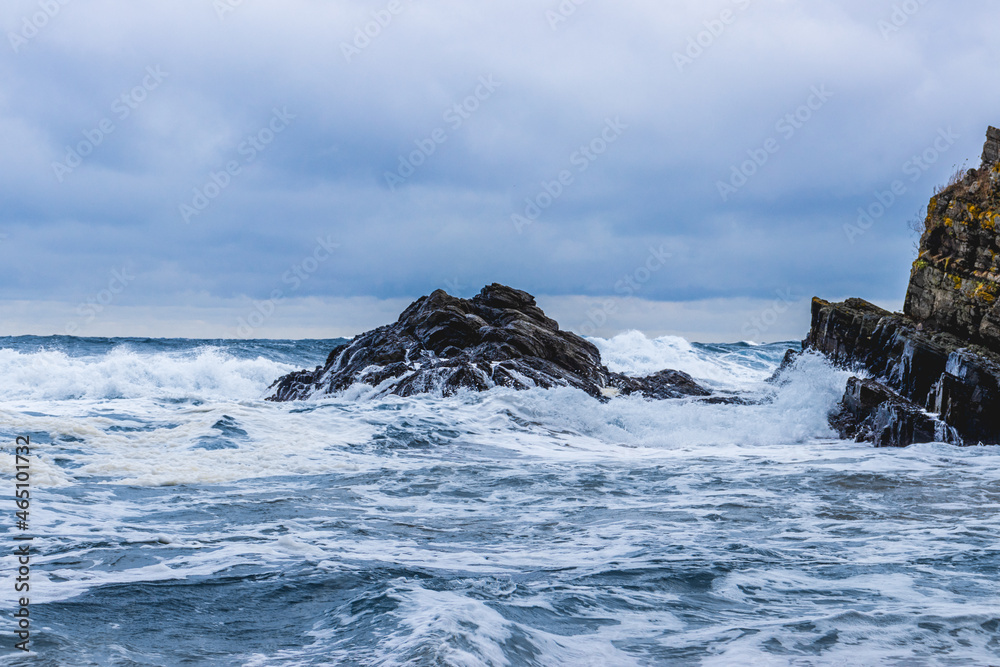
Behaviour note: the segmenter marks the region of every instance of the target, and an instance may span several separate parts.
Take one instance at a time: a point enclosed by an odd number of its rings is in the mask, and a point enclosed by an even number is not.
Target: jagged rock
[[[831,422],[842,438],[873,442],[878,447],[904,447],[914,443],[927,442],[948,438],[946,427],[942,422],[929,414],[918,405],[906,399],[877,381],[852,377],[848,382],[840,412],[832,417]]]
[[[916,324],[902,316],[891,313],[860,299],[850,299],[843,303],[832,304],[817,298],[812,303],[812,327],[803,347],[821,352],[836,364],[849,369],[864,369],[874,377],[885,378],[890,386],[911,400],[925,405],[933,386],[944,372],[951,352],[964,347],[963,341],[949,334],[919,331]]]
[[[961,349],[952,353],[949,357],[945,372],[934,389],[928,409],[940,414],[943,421],[954,428],[961,437],[971,442],[996,443],[1000,442],[1000,388],[1000,365],[995,357],[985,354],[979,354],[967,349]]]
[[[529,293],[494,283],[469,300],[457,298],[439,290],[412,303],[395,323],[370,331],[332,350],[324,366],[292,373],[275,381],[269,401],[301,400],[316,395],[337,393],[359,383],[377,387],[380,393],[404,396],[437,391],[449,396],[462,388],[481,391],[500,386],[518,388],[572,386],[602,399],[617,395],[639,394],[653,399],[708,396],[712,394],[683,372],[666,370],[641,379],[610,372],[602,363],[596,346],[575,334],[560,330],[557,323],[546,316]]]
[[[786,375],[793,366],[794,362],[802,355],[802,350],[788,349],[778,367],[771,376],[764,381],[770,384],[779,384],[783,382]]]
[[[711,392],[697,384],[689,374],[674,370],[664,370],[643,378],[634,378],[614,373],[609,374],[609,385],[624,394],[638,393],[648,398],[657,399],[668,399],[688,396],[709,397]]]
[[[991,166],[1000,163],[1000,129],[990,126],[987,132],[987,141],[984,147],[984,151],[982,157],[982,166]]]
[[[874,384],[866,385],[866,400],[860,400],[856,394],[860,389],[849,384],[842,405],[842,413],[833,418],[833,425],[845,437],[873,438],[882,446],[905,446],[912,443],[942,440],[959,444],[966,442],[1000,443],[1000,422],[989,418],[996,410],[998,393],[984,390],[989,382],[999,387],[1000,365],[988,362],[997,356],[984,348],[969,345],[951,334],[917,329],[919,325],[901,315],[892,313],[857,298],[834,304],[814,298],[811,329],[803,347],[821,352],[838,366],[868,372],[887,393],[884,410],[873,400]],[[923,414],[925,410],[940,414],[940,425],[922,420],[901,401]],[[898,426],[884,430],[893,415]],[[846,425],[842,423],[845,413],[851,416]],[[880,427],[876,430],[869,418],[875,419]],[[860,426],[868,419],[867,427]]]

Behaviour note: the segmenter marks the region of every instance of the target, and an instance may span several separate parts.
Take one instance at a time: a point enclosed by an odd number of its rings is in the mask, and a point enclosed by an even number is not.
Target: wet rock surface
[[[877,446],[907,446],[916,442],[929,442],[941,439],[937,436],[944,433],[941,422],[918,405],[894,392],[883,384],[876,381],[852,377],[848,382],[840,413],[834,416],[833,421],[842,437],[872,442]]]
[[[811,331],[803,347],[825,354],[835,365],[865,373],[870,379],[851,378],[838,414],[830,421],[842,437],[872,441],[881,446],[905,446],[918,442],[942,441],[957,444],[1000,444],[1000,421],[990,418],[1000,407],[1000,393],[995,388],[1000,380],[1000,358],[988,349],[970,344],[951,334],[919,329],[920,325],[902,315],[891,313],[859,299],[834,304],[814,298]]]
[[[711,396],[711,392],[680,371],[666,370],[640,379],[611,372],[602,364],[598,349],[584,338],[558,328],[558,324],[544,314],[530,294],[498,284],[489,285],[472,299],[459,299],[439,290],[412,303],[394,323],[368,332],[332,350],[324,366],[292,373],[274,382],[268,401],[290,401],[339,392],[359,383],[376,387],[379,393],[406,396],[437,391],[448,397],[461,389],[484,391],[494,387],[527,388],[575,387],[601,399],[617,395],[637,394],[653,399]]]

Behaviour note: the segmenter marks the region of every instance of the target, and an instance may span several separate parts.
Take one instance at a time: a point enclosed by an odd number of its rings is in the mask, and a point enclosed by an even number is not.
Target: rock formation
[[[842,436],[870,440],[881,446],[904,446],[917,442],[944,441],[959,444],[1000,444],[1000,266],[1000,131],[990,126],[981,166],[960,175],[930,200],[918,257],[914,262],[903,314],[892,314],[857,298],[836,305],[817,299],[813,301],[811,330],[803,348],[820,351],[842,367],[863,370],[871,379],[851,378],[839,413],[831,420]]]
[[[400,316],[396,323],[367,332],[331,351],[324,366],[292,373],[275,381],[269,401],[287,401],[340,392],[357,383],[376,387],[381,394],[409,395],[439,391],[447,397],[462,388],[481,391],[500,386],[518,389],[572,386],[602,399],[620,394],[639,394],[654,399],[707,396],[711,394],[683,372],[666,370],[641,379],[610,372],[602,363],[596,346],[575,334],[560,330],[557,323],[544,314],[530,294],[494,283],[469,300],[457,298],[439,290],[412,303]]]

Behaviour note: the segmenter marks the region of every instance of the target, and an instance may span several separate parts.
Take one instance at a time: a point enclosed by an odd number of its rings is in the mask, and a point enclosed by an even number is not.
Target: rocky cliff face
[[[435,392],[448,396],[463,388],[481,392],[497,386],[519,389],[573,386],[601,399],[617,395],[637,394],[659,399],[711,394],[683,372],[666,370],[642,379],[611,372],[602,364],[597,347],[575,334],[560,330],[557,323],[546,316],[529,293],[494,283],[469,300],[453,297],[439,290],[414,302],[400,316],[397,322],[362,334],[349,343],[332,350],[324,366],[289,374],[273,383],[271,401],[290,401],[340,392],[357,383],[375,387],[380,394],[408,395]]]
[[[836,304],[814,299],[811,331],[803,346],[822,353],[840,366],[864,371],[870,379],[851,378],[839,413],[833,417],[832,423],[842,437],[870,441],[880,446],[905,446],[919,442],[943,441],[958,444],[1000,444],[1000,356],[951,334],[926,329],[905,316],[888,312],[858,298]]]
[[[914,264],[903,313],[916,322],[935,330],[946,331],[1000,352],[1000,229],[1000,163],[997,156],[1000,145],[1000,130],[991,127],[980,168],[972,170],[931,199],[917,261]]]
[[[821,352],[841,366],[863,370],[872,378],[850,380],[840,412],[831,420],[842,436],[874,441],[878,445],[906,446],[915,442],[944,441],[959,444],[1000,444],[1000,226],[1000,130],[990,127],[981,167],[967,172],[931,199],[918,257],[913,266],[903,315],[890,313],[857,298],[836,305],[814,298],[811,330],[803,347]]]

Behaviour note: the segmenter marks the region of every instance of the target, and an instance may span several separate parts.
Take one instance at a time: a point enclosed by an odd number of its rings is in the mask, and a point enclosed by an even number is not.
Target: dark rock
[[[705,404],[714,405],[761,405],[770,401],[758,398],[749,398],[744,396],[728,395],[717,395],[702,399],[698,402]]]
[[[840,412],[831,418],[831,423],[838,431],[842,438],[871,441],[878,447],[904,447],[914,443],[929,442],[948,439],[950,435],[946,426],[915,403],[906,399],[877,381],[852,377],[848,382]]]
[[[664,370],[643,378],[634,378],[614,373],[610,374],[609,385],[624,395],[637,393],[651,399],[668,399],[689,396],[703,397],[711,395],[710,391],[702,387],[689,375],[680,371],[672,370]]]
[[[959,339],[951,335],[918,330],[918,325],[900,315],[891,313],[860,299],[850,299],[843,303],[833,304],[814,298],[812,306],[812,326],[804,347],[822,352],[836,364],[854,370],[863,369],[875,377],[886,378],[890,386],[912,400],[922,404],[926,402],[932,388],[945,370],[949,353],[966,345]]]
[[[782,383],[786,375],[793,365],[796,360],[802,355],[802,351],[789,348],[786,352],[779,366],[772,375],[765,380],[766,383],[773,384],[778,384]]]
[[[358,383],[378,387],[380,393],[404,396],[439,391],[446,397],[463,388],[481,392],[499,386],[516,389],[574,387],[602,399],[615,395],[638,394],[651,399],[710,396],[710,392],[682,372],[666,370],[644,378],[634,378],[608,371],[602,364],[597,347],[575,334],[560,330],[557,323],[543,314],[531,294],[494,283],[469,300],[453,297],[439,290],[412,303],[394,324],[380,327],[332,350],[324,366],[292,373],[275,381],[269,401],[299,400],[318,394],[334,394]]]
[[[987,141],[984,147],[984,151],[982,157],[982,168],[988,168],[1000,162],[1000,129],[990,126],[987,132]]]
[[[902,315],[891,313],[857,298],[836,305],[814,298],[811,331],[803,347],[821,352],[837,365],[847,369],[864,371],[874,377],[895,399],[886,398],[887,408],[901,422],[916,423],[913,413],[902,410],[896,398],[921,410],[940,414],[940,428],[934,429],[905,427],[876,434],[882,446],[903,446],[916,442],[944,441],[992,444],[1000,443],[1000,418],[992,418],[1000,404],[1000,365],[1000,358],[989,350],[969,344],[950,334],[927,330]],[[876,411],[869,403],[852,398],[850,385],[842,404],[858,423]],[[842,414],[833,419],[833,427],[853,438],[855,433],[836,420],[844,418]],[[860,435],[867,438],[876,432],[871,428],[860,430]],[[898,436],[899,440],[886,440]]]
[[[988,355],[977,354],[965,348],[951,353],[945,372],[934,389],[931,404],[927,407],[938,414],[964,438],[972,442],[996,443],[1000,442],[1000,388],[1000,364]]]

